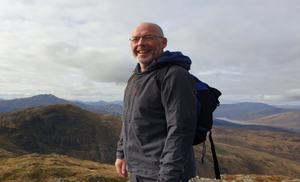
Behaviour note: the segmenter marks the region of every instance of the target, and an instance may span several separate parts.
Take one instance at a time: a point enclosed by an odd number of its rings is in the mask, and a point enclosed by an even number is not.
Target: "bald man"
[[[123,124],[117,151],[117,158],[115,164],[117,172],[121,175],[126,178],[130,171],[130,181],[148,182],[153,181],[187,181],[191,178],[195,177],[195,160],[193,148],[193,142],[197,118],[196,108],[197,104],[196,96],[195,81],[188,71],[191,65],[191,59],[180,52],[163,51],[167,45],[167,40],[164,36],[163,31],[157,24],[151,23],[142,23],[134,28],[131,35],[131,50],[133,55],[138,62],[133,74],[130,78],[126,87],[124,96],[123,117]],[[167,71],[162,84],[157,78],[157,71],[171,64],[172,65]]]

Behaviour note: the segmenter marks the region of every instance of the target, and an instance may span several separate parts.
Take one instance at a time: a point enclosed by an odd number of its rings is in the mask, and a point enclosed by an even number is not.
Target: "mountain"
[[[122,120],[121,116],[110,114],[106,115],[89,112],[72,104],[65,103],[45,106],[31,107],[7,113],[0,113],[0,171],[3,167],[1,165],[8,158],[15,158],[34,153],[51,155],[52,154],[66,155],[72,158],[110,164],[114,164],[115,160],[116,145],[118,140],[122,124]],[[281,129],[276,132],[273,127],[272,131],[268,131],[268,128],[261,130],[253,129],[245,127],[228,126],[220,121],[215,121],[215,123],[221,123],[220,126],[216,125],[213,128],[213,137],[215,144],[221,174],[250,174],[283,175],[298,178],[300,178],[300,134],[291,134]],[[199,176],[208,177],[213,177],[213,165],[210,146],[209,142],[205,142],[206,154],[204,160],[204,165],[200,163],[203,152],[203,145],[194,146],[197,163],[197,172]],[[92,171],[95,167],[91,166],[89,170]],[[53,161],[51,166],[57,166]],[[81,163],[74,162],[76,165]],[[62,169],[68,171],[68,168]]]
[[[123,101],[121,100],[116,101],[110,102],[108,103],[115,104],[119,105],[123,107]]]
[[[250,126],[253,128],[259,129],[263,128],[270,131],[279,131],[279,128],[281,128],[283,132],[300,133],[300,110],[293,108],[277,108],[277,107],[259,103],[240,103],[236,104],[225,104],[221,107],[217,108],[213,116],[219,118],[223,116],[229,119],[246,122],[247,123],[252,123],[261,125],[259,126]],[[246,126],[241,126],[244,127],[250,127]],[[272,130],[276,128],[276,130]],[[219,123],[214,123],[217,124]]]
[[[300,135],[283,133],[278,132],[249,130],[243,129],[220,126],[214,126],[213,131],[213,137],[220,168],[220,174],[253,174],[276,175],[281,175],[299,178],[300,176]],[[200,176],[209,177],[207,176],[213,177],[213,167],[211,151],[209,142],[206,142],[207,149],[203,165],[199,160],[202,156],[202,145],[195,146],[195,154],[197,159],[197,171]]]
[[[214,117],[225,117],[229,118],[232,116],[244,114],[250,112],[268,108],[275,108],[277,107],[261,103],[257,103],[245,102],[244,103],[228,104],[222,104],[216,109],[214,113]]]
[[[81,102],[90,106],[88,107],[83,108],[85,109],[92,112],[104,114],[113,114],[122,115],[123,113],[123,102],[121,101],[109,102],[101,101],[101,100],[97,102]]]
[[[107,102],[100,100],[101,101],[94,102],[90,101],[86,102],[81,102],[87,105],[96,106],[101,106],[102,105],[107,104]]]
[[[276,105],[276,107],[280,108],[293,109],[300,109],[300,106],[298,105]]]
[[[284,132],[289,131],[293,133],[299,133],[300,131],[300,111],[299,109],[295,109],[273,108],[266,108],[264,109],[258,110],[242,114],[231,115],[227,118],[248,123],[258,124],[261,126],[252,126],[252,128],[258,128],[256,129],[262,128],[266,129],[267,126],[269,128],[266,130],[272,131],[276,131],[271,129],[275,127],[278,129],[279,128],[286,130],[287,131],[282,131]],[[213,124],[218,125],[218,121]],[[248,126],[244,126],[242,127],[246,127]]]
[[[238,124],[230,122],[225,121],[220,119],[214,119],[213,123],[215,127],[216,126],[224,126],[232,128],[238,128],[247,130],[262,131],[262,130],[264,131],[279,132],[291,134],[300,134],[300,130],[296,130],[293,128],[286,128],[286,129],[281,126],[274,126],[270,125],[268,126],[264,125],[250,124],[244,125],[246,124]]]
[[[100,100],[101,101],[94,102],[88,101],[90,102],[81,102],[87,105],[96,106],[100,106],[108,104],[114,104],[118,105],[123,106],[123,101],[120,100],[116,101],[108,102]]]
[[[1,154],[5,156],[14,156],[23,155],[27,153],[31,153],[48,154],[55,153],[63,155],[67,154],[72,157],[82,159],[87,159],[103,163],[113,164],[115,159],[116,144],[119,139],[119,136],[122,124],[121,117],[116,115],[105,115],[89,112],[71,104],[55,104],[53,105],[32,107],[15,111],[8,113],[4,113],[0,114],[0,147],[2,151],[8,151]]]
[[[266,108],[258,110],[257,110],[250,112],[249,112],[242,114],[233,115],[228,118],[240,121],[246,121],[253,120],[277,114],[283,113],[296,111],[300,111],[299,109],[293,109],[275,108]]]
[[[95,102],[86,102],[74,101],[70,101],[63,99],[61,99],[51,94],[40,94],[42,95],[38,95],[31,97],[27,98],[23,98],[10,100],[6,100],[0,101],[0,113],[10,112],[13,111],[24,108],[49,105],[60,103],[70,103],[75,105],[83,109],[98,113],[105,114],[113,113],[114,114],[122,115],[122,106],[120,105],[115,104],[111,103],[107,105],[107,102],[103,101]],[[102,104],[102,106],[98,105],[96,104]],[[92,104],[93,105],[88,105],[88,103]],[[120,101],[116,101],[117,104]]]
[[[246,122],[253,123],[267,125],[271,126],[275,126],[284,128],[292,130],[299,131],[300,133],[300,111],[292,111],[290,112],[286,112],[278,114],[272,115],[257,119],[253,120],[249,120]]]
[[[109,104],[106,104],[99,106],[96,105],[92,107],[86,109],[86,110],[97,113],[106,114],[110,114],[108,113],[113,114],[122,115],[123,113],[123,107],[117,104],[107,103]]]
[[[48,105],[58,103],[69,103],[69,101],[61,99],[58,98],[50,94],[46,94],[48,95],[39,95],[28,98],[24,98],[9,100],[5,100],[0,102],[0,113],[7,112],[9,112],[23,108],[32,107],[43,105]]]
[[[45,105],[49,105],[59,103],[71,103],[70,101],[58,98],[51,94],[40,94],[42,95],[37,95],[32,97],[26,98],[22,98],[10,100],[5,100],[0,102],[0,113],[7,112],[9,112],[24,108],[40,106]],[[90,107],[81,103],[75,102],[74,102],[75,105],[77,105],[82,108],[87,108]]]

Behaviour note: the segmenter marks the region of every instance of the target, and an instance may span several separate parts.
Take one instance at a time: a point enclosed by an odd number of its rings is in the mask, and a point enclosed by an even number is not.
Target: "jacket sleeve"
[[[124,157],[123,144],[124,144],[123,140],[124,142],[124,122],[123,122],[121,134],[120,133],[120,138],[117,144],[117,148],[116,157],[118,159],[123,159]]]
[[[167,136],[160,161],[160,169],[158,181],[179,181],[189,158],[193,155],[191,151],[193,150],[192,145],[195,133],[197,118],[196,108],[197,104],[197,98],[194,78],[184,68],[177,66],[172,66],[165,76],[161,89],[161,95],[162,103],[165,109],[166,120],[167,124]]]

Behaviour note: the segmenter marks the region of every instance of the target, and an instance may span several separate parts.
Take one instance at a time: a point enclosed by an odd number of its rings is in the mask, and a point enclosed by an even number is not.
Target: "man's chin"
[[[141,64],[146,64],[147,65],[151,63],[152,61],[152,57],[143,58],[139,57],[136,57],[137,61]]]

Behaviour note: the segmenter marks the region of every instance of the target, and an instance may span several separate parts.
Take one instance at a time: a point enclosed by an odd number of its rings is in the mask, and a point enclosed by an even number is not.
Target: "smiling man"
[[[130,40],[131,44],[132,53],[138,62],[133,74],[129,80],[124,95],[123,120],[123,125],[122,130],[118,144],[117,157],[115,164],[118,173],[127,178],[127,172],[130,172],[130,182],[171,181],[187,181],[191,178],[195,177],[195,158],[192,144],[194,138],[197,118],[196,109],[196,97],[195,81],[188,71],[190,68],[191,60],[180,52],[163,51],[167,44],[167,40],[164,36],[162,29],[156,24],[150,23],[142,23],[133,29]],[[159,70],[169,65],[171,64],[164,77],[162,82],[157,78]]]
[[[140,64],[141,68],[141,71],[144,71],[153,60],[158,60],[161,56],[163,53],[163,49],[166,47],[167,43],[167,39],[164,37],[163,32],[159,26],[148,23],[143,23],[135,28],[132,32],[131,39],[131,47],[133,56],[135,57]]]

